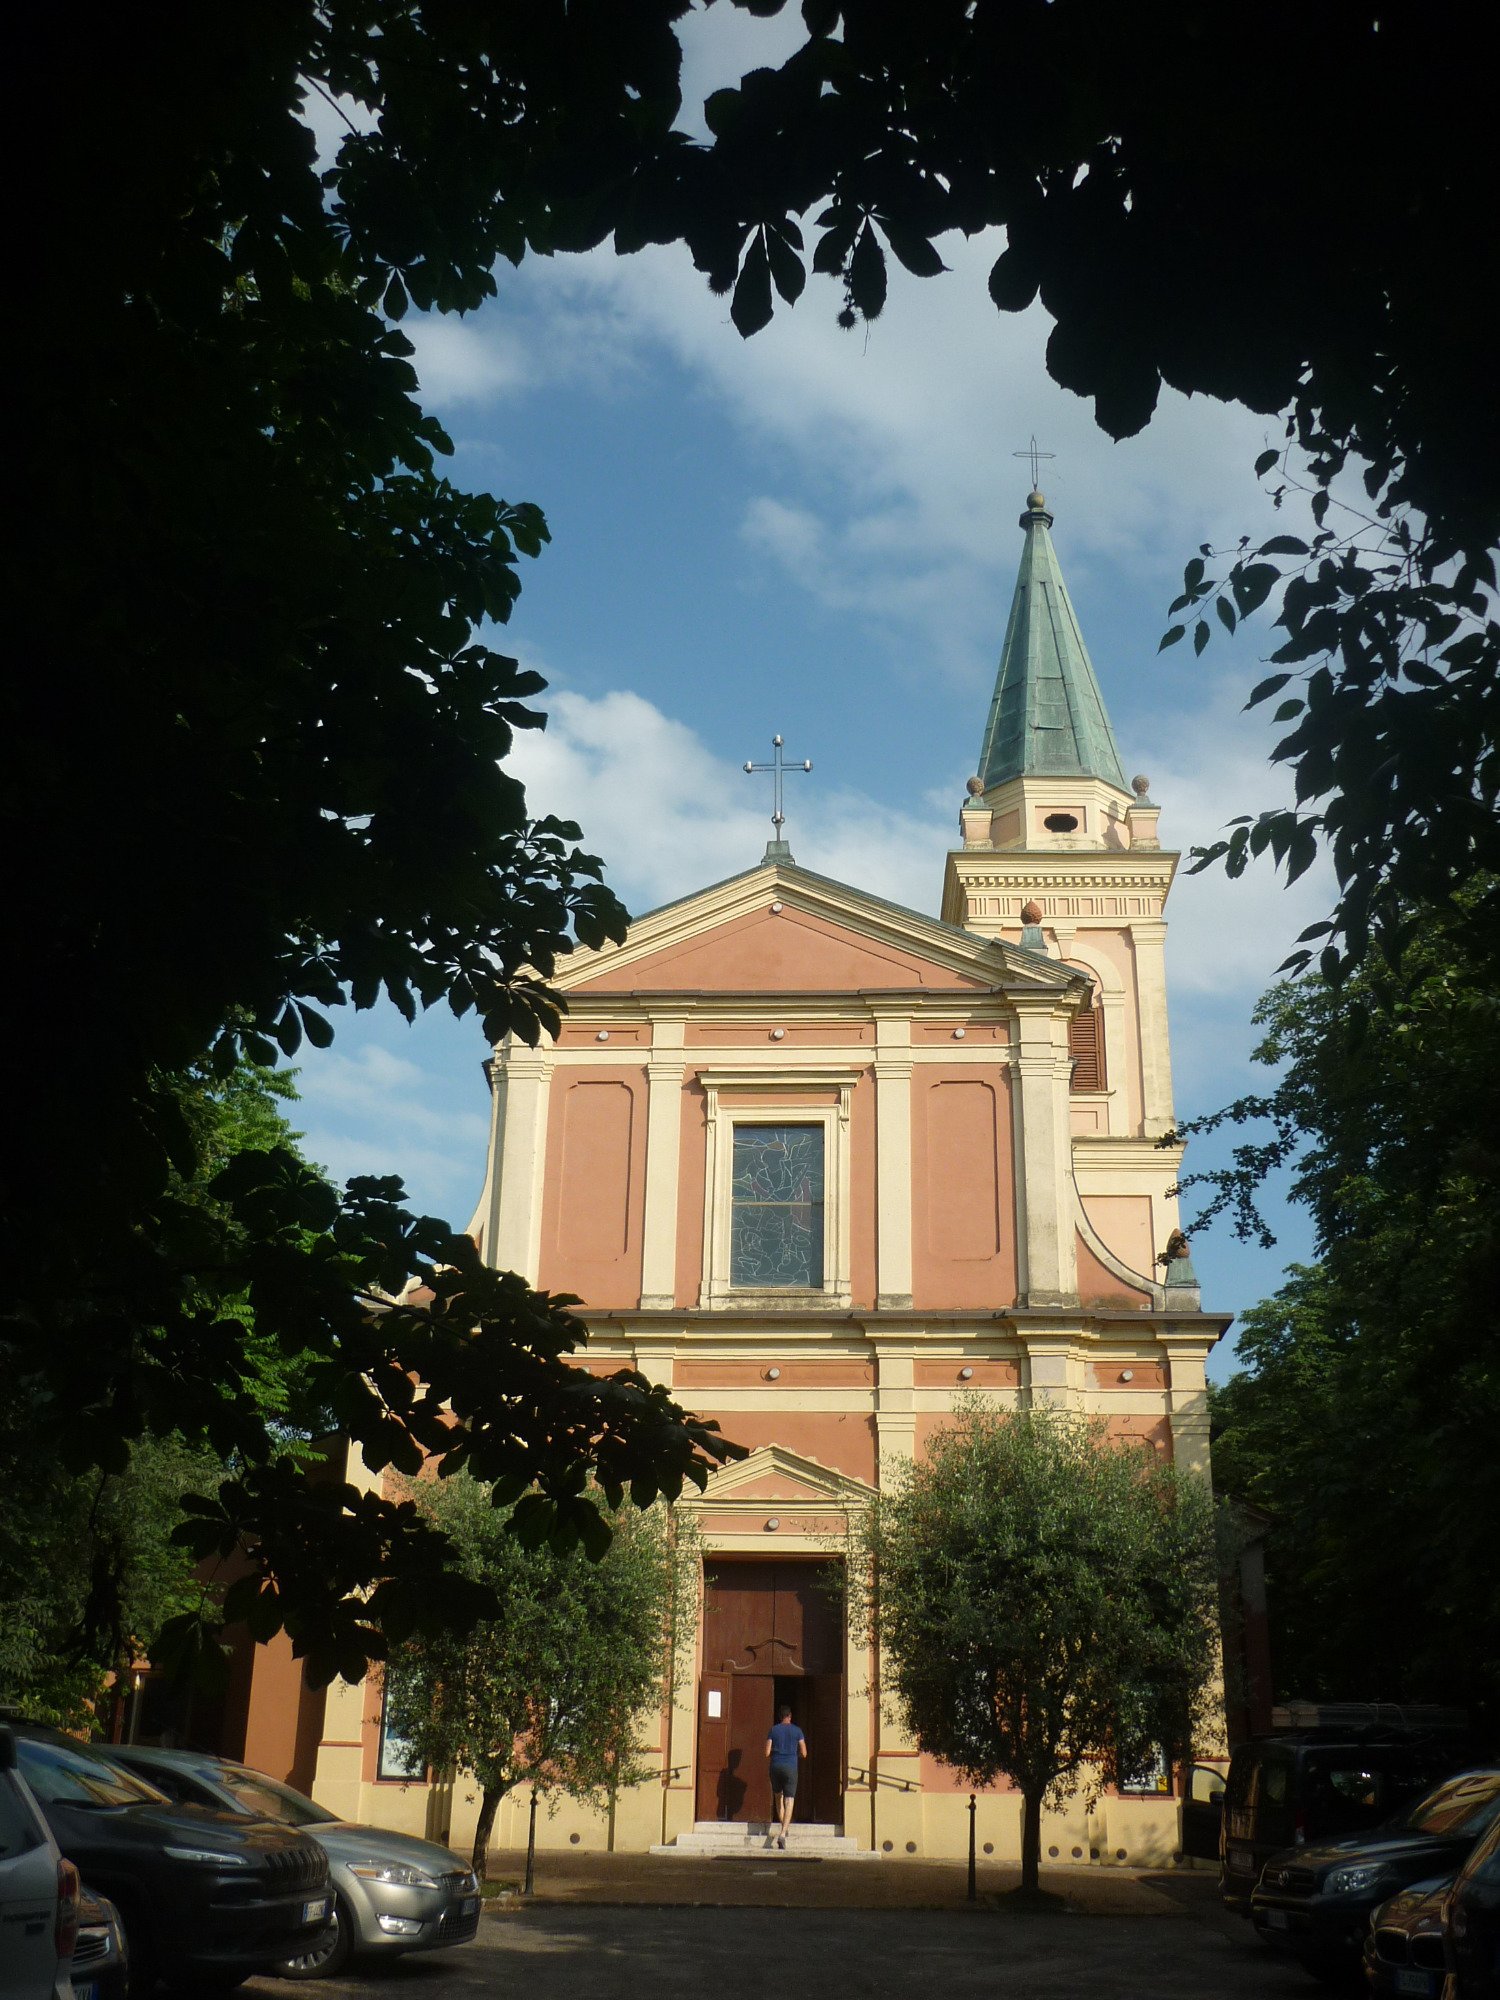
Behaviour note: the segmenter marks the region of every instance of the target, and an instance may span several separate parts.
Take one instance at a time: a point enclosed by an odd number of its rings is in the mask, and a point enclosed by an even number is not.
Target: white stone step
[[[776,1845],[769,1826],[763,1822],[700,1821],[690,1830],[677,1835],[671,1843],[651,1847],[652,1854],[683,1857],[741,1859],[769,1857],[778,1861],[808,1861],[826,1858],[851,1859],[876,1858],[838,1827],[828,1823],[793,1823],[785,1850]]]

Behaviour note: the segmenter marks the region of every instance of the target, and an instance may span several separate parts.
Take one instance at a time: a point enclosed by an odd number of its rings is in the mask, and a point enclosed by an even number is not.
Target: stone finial
[[[1050,955],[1041,926],[1042,911],[1040,906],[1034,899],[1024,905],[1021,912],[1022,924],[1020,943],[1022,949],[1043,955]]]
[[[1158,827],[1160,809],[1149,795],[1150,780],[1145,774],[1138,774],[1131,781],[1134,797],[1125,815],[1130,831],[1130,845],[1150,852],[1159,849]]]
[[[1192,1264],[1188,1239],[1180,1229],[1174,1229],[1170,1234],[1164,1251],[1157,1257],[1157,1264],[1163,1268],[1167,1310],[1172,1311],[1196,1311],[1200,1309],[1201,1296],[1199,1282]]]
[[[959,820],[965,848],[986,847],[990,845],[992,826],[992,814],[984,799],[984,781],[976,775],[966,780],[966,795],[960,807]]]

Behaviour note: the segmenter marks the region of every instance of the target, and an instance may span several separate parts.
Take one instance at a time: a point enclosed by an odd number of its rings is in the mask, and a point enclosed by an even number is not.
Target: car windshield
[[[167,1803],[164,1793],[103,1755],[83,1746],[17,1737],[18,1764],[34,1793],[43,1804],[102,1808]]]
[[[1435,1836],[1476,1835],[1486,1830],[1500,1809],[1500,1770],[1464,1774],[1441,1785],[1409,1809],[1403,1823],[1408,1830]]]
[[[295,1790],[265,1775],[242,1768],[228,1766],[220,1769],[217,1775],[223,1788],[231,1793],[241,1809],[258,1817],[272,1819],[296,1826],[331,1822],[335,1816]]]

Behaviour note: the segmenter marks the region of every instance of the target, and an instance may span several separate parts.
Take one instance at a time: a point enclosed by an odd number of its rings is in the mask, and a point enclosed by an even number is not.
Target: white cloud
[[[527,386],[536,378],[512,332],[491,319],[434,315],[412,315],[401,327],[416,349],[413,359],[425,400],[444,408],[489,403]]]
[[[758,864],[770,833],[770,782],[715,756],[695,731],[631,690],[616,690],[596,699],[565,691],[552,697],[547,732],[519,736],[507,767],[526,783],[530,810],[579,818],[587,847],[603,856],[611,884],[637,914]],[[891,808],[854,789],[827,790],[797,774],[787,779],[787,833],[799,864],[911,906],[935,909],[944,847],[942,826]]]
[[[319,170],[323,171],[332,165],[343,142],[350,132],[366,133],[375,129],[379,121],[366,107],[347,96],[330,97],[321,87],[303,80],[304,97],[299,117],[313,134]]]
[[[473,1192],[481,1176],[488,1131],[478,1070],[464,1066],[459,1078],[464,1094],[459,1104],[442,1064],[427,1066],[368,1038],[347,1053],[339,1046],[305,1062],[299,1073],[297,1121],[304,1129],[302,1150],[339,1180],[362,1174],[399,1174],[408,1184],[424,1189],[423,1202],[448,1202]],[[387,1030],[404,1035],[404,1026],[392,1018]]]
[[[1268,765],[1269,735],[1238,712],[1244,687],[1220,684],[1212,704],[1174,728],[1149,765],[1153,796],[1163,806],[1161,828],[1164,844],[1183,850],[1185,859],[1170,900],[1169,969],[1175,995],[1255,998],[1269,984],[1303,928],[1327,916],[1337,892],[1330,863],[1321,858],[1290,888],[1267,854],[1232,881],[1218,864],[1201,874],[1188,874],[1187,850],[1223,838],[1228,820],[1242,812],[1259,812],[1293,804],[1292,780],[1283,767]]]
[[[420,1211],[439,1210],[449,1222],[461,1226],[465,1216],[456,1212],[478,1191],[485,1157],[481,1144],[476,1171],[472,1145],[462,1155],[456,1148],[403,1145],[381,1127],[371,1137],[316,1126],[306,1130],[301,1145],[302,1154],[322,1167],[337,1184],[358,1176],[399,1177],[406,1188],[409,1204]]]
[[[833,323],[840,295],[828,280],[814,279],[802,301],[746,343],[680,246],[527,261],[518,272],[501,271],[501,298],[436,344],[426,323],[412,329],[425,392],[437,403],[484,404],[557,387],[616,398],[660,394],[662,361],[678,371],[679,392],[727,413],[765,463],[759,491],[746,496],[741,531],[746,550],[823,606],[870,625],[911,678],[935,671],[970,682],[988,674],[1012,569],[1008,537],[1030,474],[1014,452],[1034,432],[1055,454],[1042,479],[1062,523],[1073,584],[1126,567],[1165,601],[1187,550],[1206,539],[1221,544],[1264,517],[1249,465],[1275,427],[1239,408],[1164,390],[1158,413],[1142,436],[1113,445],[1097,430],[1090,405],[1054,384],[1044,369],[1050,323],[1040,306],[1017,316],[994,311],[984,281],[1001,241],[994,233],[973,241],[943,239],[949,274],[925,282],[894,270],[885,314],[869,327],[848,335]]]
[[[747,72],[758,67],[779,67],[808,39],[799,8],[787,6],[782,13],[769,17],[753,14],[741,6],[697,5],[683,18],[677,29],[683,56],[681,74],[682,110],[677,121],[678,128],[706,141],[710,134],[700,112],[707,97],[717,90],[738,83]]]
[[[364,1042],[351,1056],[336,1049],[322,1060],[301,1091],[302,1098],[310,1109],[321,1112],[335,1111],[379,1123],[383,1127],[434,1136],[483,1137],[486,1129],[483,1118],[460,1119],[458,1133],[451,1112],[427,1102],[428,1076],[419,1065],[373,1042]]]

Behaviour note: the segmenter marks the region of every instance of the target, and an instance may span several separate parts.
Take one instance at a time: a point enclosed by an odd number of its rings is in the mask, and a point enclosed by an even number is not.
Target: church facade
[[[1178,857],[1162,848],[1146,780],[1128,782],[1057,559],[1044,499],[1033,492],[1024,513],[1021,567],[982,747],[932,916],[799,867],[777,828],[761,864],[638,919],[622,946],[576,953],[556,978],[569,1010],[556,1041],[494,1049],[489,1172],[472,1228],[487,1259],[545,1288],[579,1294],[588,1339],[578,1364],[601,1374],[635,1367],[748,1451],[687,1500],[704,1552],[694,1671],[643,1730],[657,1774],[617,1805],[616,1846],[693,1845],[694,1829],[768,1817],[763,1745],[775,1705],[790,1700],[811,1746],[798,1812],[876,1854],[959,1854],[967,1846],[967,1789],[907,1740],[879,1698],[875,1666],[822,1586],[858,1511],[970,1393],[1011,1408],[1046,1402],[1104,1417],[1111,1434],[1207,1476],[1206,1358],[1228,1319],[1204,1313],[1178,1228],[1166,985],[1164,910]],[[464,1789],[405,1779],[373,1686],[329,1689],[312,1786],[330,1808],[464,1842],[477,1806]],[[1044,1856],[1160,1862],[1177,1849],[1177,1775],[1164,1769],[1046,1819]],[[1019,1799],[998,1791],[979,1800],[983,1852],[1019,1853]],[[543,1843],[605,1845],[604,1816],[568,1805],[538,1824]],[[503,1806],[497,1842],[524,1839],[525,1795]]]

